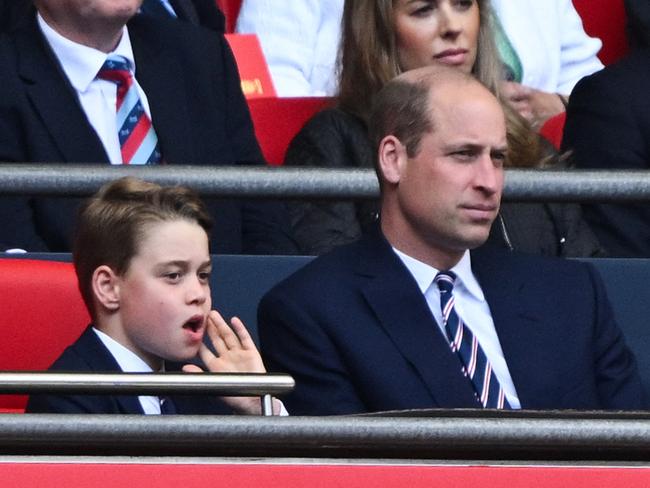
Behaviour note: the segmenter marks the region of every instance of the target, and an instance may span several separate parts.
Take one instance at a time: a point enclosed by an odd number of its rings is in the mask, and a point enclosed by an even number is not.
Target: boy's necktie
[[[116,122],[121,150],[123,164],[155,164],[161,162],[161,155],[158,144],[158,140],[150,119],[144,109],[132,76],[127,59],[122,56],[109,55],[96,77],[116,83],[117,87],[116,110]]]
[[[485,408],[510,409],[504,393],[492,368],[476,337],[457,314],[454,307],[455,300],[452,292],[456,276],[452,271],[438,273],[434,279],[440,291],[440,299],[444,325],[449,343],[452,350],[460,360],[462,373],[470,379],[474,388],[477,401]]]

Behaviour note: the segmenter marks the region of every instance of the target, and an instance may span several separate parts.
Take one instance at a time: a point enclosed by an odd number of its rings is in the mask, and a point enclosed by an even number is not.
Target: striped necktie
[[[96,77],[116,83],[117,87],[116,108],[116,122],[121,150],[123,164],[155,164],[161,162],[161,155],[158,144],[158,140],[150,119],[146,113],[141,101],[130,70],[128,60],[122,56],[109,55]]]
[[[434,280],[440,291],[440,299],[444,325],[451,348],[460,360],[462,373],[471,380],[477,400],[484,408],[510,409],[504,393],[492,368],[476,337],[457,314],[454,307],[455,300],[452,292],[456,276],[452,271],[438,273]]]

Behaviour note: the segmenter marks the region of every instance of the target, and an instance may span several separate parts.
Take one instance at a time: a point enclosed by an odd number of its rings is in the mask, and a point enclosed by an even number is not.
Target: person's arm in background
[[[333,94],[335,78],[334,68],[340,33],[340,24],[343,6],[343,0],[244,0],[239,15],[236,29],[237,33],[253,33],[258,35],[278,96],[328,96]]]
[[[566,104],[575,84],[583,77],[600,70],[603,66],[597,56],[602,44],[600,40],[590,37],[585,33],[580,16],[570,0],[556,0],[555,5],[527,2],[514,4],[502,0],[496,6],[503,25],[521,58],[524,70],[523,83],[504,82],[502,88],[504,96],[522,116],[529,120],[536,127],[540,127],[547,119],[564,111]],[[523,14],[527,17],[521,20]]]

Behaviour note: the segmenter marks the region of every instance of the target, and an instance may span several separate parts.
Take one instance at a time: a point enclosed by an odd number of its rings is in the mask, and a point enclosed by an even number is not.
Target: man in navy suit
[[[293,414],[341,414],[415,408],[442,408],[635,409],[646,405],[635,361],[615,323],[602,283],[591,265],[478,248],[484,243],[499,208],[507,150],[504,115],[496,98],[474,78],[449,68],[436,67],[410,71],[390,82],[377,97],[371,118],[370,133],[377,149],[377,168],[381,189],[381,229],[359,241],[320,257],[277,286],[263,298],[258,313],[261,347],[268,369],[293,374],[297,386],[284,402]]]
[[[233,57],[223,36],[184,22],[137,15],[142,0],[36,0],[38,15],[0,39],[0,85],[3,91],[0,101],[0,162],[19,162],[122,163],[116,125],[115,99],[116,85],[96,77],[108,55],[118,55],[128,61],[143,105],[157,135],[163,163],[207,165],[238,164],[263,164],[263,158],[257,142]],[[74,219],[79,199],[40,198],[3,198],[0,202],[0,249],[21,248],[30,251],[69,252]],[[279,204],[208,200],[215,224],[212,236],[214,253],[292,253],[295,247]]]

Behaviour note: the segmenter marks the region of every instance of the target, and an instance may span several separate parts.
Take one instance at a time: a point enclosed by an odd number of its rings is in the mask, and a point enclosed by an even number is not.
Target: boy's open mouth
[[[183,328],[191,330],[193,332],[197,332],[201,330],[203,323],[203,317],[201,316],[197,316],[193,317],[189,320],[183,325]]]

